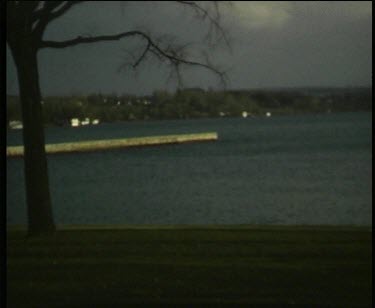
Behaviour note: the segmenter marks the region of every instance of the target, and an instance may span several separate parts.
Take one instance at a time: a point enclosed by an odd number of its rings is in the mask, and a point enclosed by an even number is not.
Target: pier
[[[218,134],[215,132],[203,132],[205,133],[185,134],[166,135],[160,136],[138,137],[119,139],[85,141],[65,143],[51,144],[45,144],[46,154],[64,153],[75,152],[84,152],[104,150],[119,148],[145,146],[171,144],[177,144],[194,142],[213,141],[218,139]],[[7,157],[12,157],[23,156],[24,152],[24,146],[7,146]]]

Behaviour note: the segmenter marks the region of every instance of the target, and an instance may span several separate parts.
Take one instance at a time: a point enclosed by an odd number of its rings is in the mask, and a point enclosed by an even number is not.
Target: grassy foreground
[[[209,228],[146,228],[104,229],[100,230],[90,229],[83,230],[65,229],[50,237],[27,239],[23,230],[7,231],[7,307],[110,307],[147,306],[151,304],[185,304],[194,307],[198,305],[232,305],[243,304],[249,307],[269,306],[274,307],[295,306],[334,307],[371,307],[372,295],[372,234],[369,228],[272,227],[222,228],[218,226]]]

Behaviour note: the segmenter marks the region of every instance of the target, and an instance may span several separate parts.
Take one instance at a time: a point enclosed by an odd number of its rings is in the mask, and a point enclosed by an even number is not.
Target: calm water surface
[[[81,223],[170,224],[216,224],[335,224],[372,225],[372,113],[343,113],[324,115],[283,116],[267,118],[186,120],[124,123],[75,128],[46,128],[47,142],[52,143],[84,140],[212,131],[218,131],[219,140],[215,142],[126,149],[90,153],[50,155],[48,159],[55,220],[60,224]],[[26,223],[26,209],[22,159],[7,159],[7,223],[12,224]],[[7,134],[7,145],[22,144],[21,131],[12,131]]]

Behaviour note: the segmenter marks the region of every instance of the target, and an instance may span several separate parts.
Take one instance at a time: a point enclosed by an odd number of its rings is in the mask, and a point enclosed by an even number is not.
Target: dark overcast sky
[[[209,51],[213,62],[229,70],[228,75],[230,81],[227,87],[235,89],[273,87],[318,86],[359,86],[372,84],[372,3],[368,1],[315,1],[309,2],[299,1],[267,2],[257,1],[234,1],[232,7],[222,7],[222,20],[231,37],[232,51],[224,47]],[[43,95],[60,95],[98,93],[118,93],[149,94],[158,89],[174,90],[177,84],[173,81],[167,82],[168,71],[165,67],[154,62],[145,62],[136,75],[133,71],[117,72],[125,57],[123,50],[142,44],[134,39],[124,39],[120,41],[77,46],[64,49],[44,49],[39,52],[40,81]],[[109,2],[90,2],[78,4],[62,17],[50,24],[43,39],[62,40],[87,35],[110,34],[137,29],[148,29],[152,35],[173,34],[180,38],[179,42],[190,42],[197,43],[207,29],[205,25],[195,20],[189,10],[172,2],[128,2],[124,4]],[[185,71],[184,86],[189,87],[218,88],[217,79],[205,70],[196,68]],[[12,58],[7,47],[7,93],[13,94],[18,92],[17,79]]]

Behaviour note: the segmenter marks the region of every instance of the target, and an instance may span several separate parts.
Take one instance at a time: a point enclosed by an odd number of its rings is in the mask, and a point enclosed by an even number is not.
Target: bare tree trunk
[[[52,211],[49,183],[47,161],[45,150],[45,142],[41,101],[41,94],[39,84],[39,79],[37,59],[37,49],[30,46],[10,46],[17,69],[20,89],[20,99],[22,112],[23,128],[24,156],[24,167],[28,221],[28,231],[29,235],[54,232],[55,228]]]

